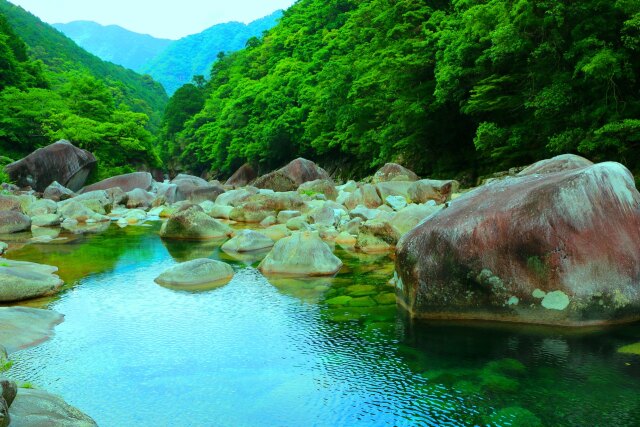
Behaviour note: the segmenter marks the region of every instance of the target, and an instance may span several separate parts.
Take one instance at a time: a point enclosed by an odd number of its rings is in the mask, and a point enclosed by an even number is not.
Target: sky
[[[129,30],[162,38],[178,39],[187,35],[198,33],[215,24],[234,21],[247,23],[270,14],[276,10],[288,8],[296,0],[181,0],[177,1],[167,0],[9,0],[15,4],[21,6],[47,23],[65,23],[77,20],[85,20],[94,21],[104,25],[116,24]]]

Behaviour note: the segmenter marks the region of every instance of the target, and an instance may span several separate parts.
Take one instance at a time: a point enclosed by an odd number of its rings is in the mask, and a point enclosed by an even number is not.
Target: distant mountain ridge
[[[153,36],[136,33],[118,26],[105,26],[89,21],[75,21],[65,24],[53,24],[56,28],[86,50],[103,59],[149,75],[162,84],[170,96],[181,86],[191,81],[194,75],[208,75],[212,65],[215,61],[219,52],[231,52],[243,49],[250,38],[261,36],[263,32],[272,28],[283,14],[282,10],[278,10],[270,15],[247,24],[236,22],[231,22],[215,25],[197,34],[190,35],[175,41],[155,38]]]
[[[144,65],[168,47],[174,40],[161,39],[145,34],[136,33],[116,25],[105,26],[91,21],[74,21],[66,24],[53,24],[54,27],[73,40],[81,47],[104,60],[129,68],[135,71],[140,71]]]

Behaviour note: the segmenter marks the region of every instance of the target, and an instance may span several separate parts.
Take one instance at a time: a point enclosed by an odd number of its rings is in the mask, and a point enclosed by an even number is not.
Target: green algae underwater
[[[240,257],[220,251],[221,241],[195,242],[161,240],[158,236],[159,223],[121,228],[114,226],[99,234],[72,236],[45,244],[28,244],[10,251],[7,257],[59,266],[66,287],[57,296],[30,301],[23,305],[53,309],[65,315],[65,320],[56,330],[56,335],[41,346],[15,353],[8,375],[61,395],[105,426],[149,425],[322,426],[637,426],[640,422],[640,382],[640,324],[586,331],[483,323],[412,322],[395,306],[394,287],[388,283],[393,274],[393,261],[387,254],[363,254],[335,248],[345,265],[334,278],[265,278],[255,269],[264,253]],[[152,280],[174,263],[204,257],[230,262],[237,275],[226,286],[192,292],[162,288]]]

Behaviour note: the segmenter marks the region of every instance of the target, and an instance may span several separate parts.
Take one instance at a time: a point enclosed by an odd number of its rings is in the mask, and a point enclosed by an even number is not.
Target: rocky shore
[[[541,161],[513,174],[494,179],[474,189],[461,190],[458,181],[422,179],[401,165],[389,163],[363,181],[334,182],[329,174],[313,162],[299,158],[280,169],[261,176],[245,164],[224,183],[183,174],[157,183],[149,172],[135,172],[83,186],[96,159],[63,140],[7,167],[11,179],[21,186],[4,184],[0,199],[0,236],[30,231],[30,241],[43,244],[65,238],[67,234],[99,233],[114,223],[123,228],[151,221],[163,221],[159,237],[170,240],[219,240],[222,250],[231,257],[259,253],[259,272],[270,277],[332,276],[342,268],[342,262],[333,252],[337,245],[349,251],[395,254],[396,272],[390,280],[396,287],[397,302],[414,318],[484,320],[574,326],[603,325],[640,319],[640,197],[630,172],[617,162],[596,164],[572,154]],[[0,302],[8,303],[55,293],[63,286],[55,267],[0,259]],[[234,274],[224,262],[202,259],[174,266],[155,280],[163,286],[182,288],[212,283],[225,284]],[[0,253],[11,249],[11,241],[0,244]],[[29,399],[45,398],[31,392]]]

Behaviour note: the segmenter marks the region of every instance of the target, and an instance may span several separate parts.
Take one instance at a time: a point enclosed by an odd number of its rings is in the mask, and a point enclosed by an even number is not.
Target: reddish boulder
[[[640,316],[640,197],[630,172],[621,164],[609,162],[583,168],[543,175],[531,175],[494,182],[465,194],[412,230],[400,240],[397,250],[396,269],[399,275],[397,289],[400,300],[415,318],[476,319],[579,326],[637,320]]]
[[[417,181],[419,178],[415,173],[408,169],[398,164],[394,163],[387,163],[374,174],[373,181],[375,183],[393,181]]]
[[[18,211],[12,210],[6,211],[0,211],[0,234],[8,234],[28,230],[31,225],[31,219],[27,216]]]
[[[324,180],[329,180],[330,178],[329,174],[323,169],[311,161],[303,158],[297,158],[284,167],[279,170],[293,180],[298,186],[302,183],[321,179]]]
[[[225,185],[229,185],[237,187],[245,186],[255,179],[257,178],[257,174],[253,168],[249,163],[245,163],[226,181]]]
[[[537,174],[545,174],[577,169],[593,165],[591,161],[579,156],[571,154],[564,154],[552,158],[539,161],[519,172],[517,176],[523,176]]]
[[[43,192],[49,185],[55,181],[72,190],[76,191],[82,187],[96,163],[96,159],[90,152],[76,147],[66,140],[62,140],[43,148],[39,149],[22,159],[6,166],[5,170],[12,181],[22,187],[30,187],[39,192]]]
[[[147,172],[135,172],[133,173],[125,174],[109,178],[83,188],[79,193],[80,194],[98,190],[107,190],[113,188],[120,188],[122,191],[127,192],[137,189],[141,189],[148,192],[152,187],[153,181],[151,174]]]

